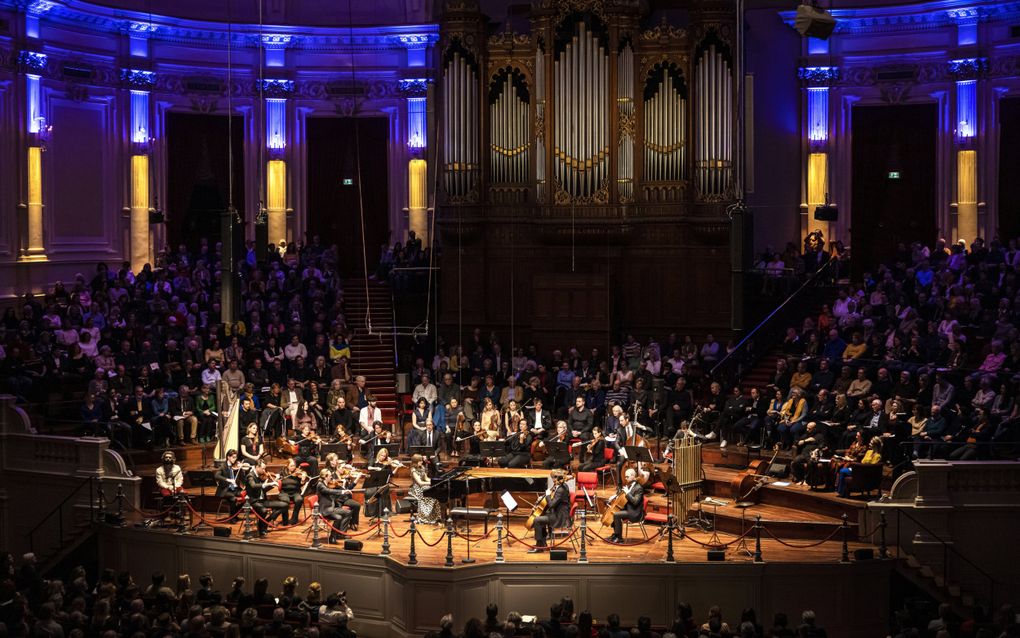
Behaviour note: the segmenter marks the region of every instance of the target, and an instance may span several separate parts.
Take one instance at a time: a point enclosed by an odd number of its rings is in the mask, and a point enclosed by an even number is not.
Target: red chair
[[[618,479],[616,475],[616,466],[614,462],[615,454],[615,450],[607,446],[603,449],[605,464],[595,469],[595,472],[601,477],[603,489],[606,487],[606,479],[607,475],[614,480],[614,487],[618,486]]]
[[[309,511],[313,511],[318,502],[319,498],[317,494],[312,494],[304,497],[303,502],[303,507],[308,509]]]

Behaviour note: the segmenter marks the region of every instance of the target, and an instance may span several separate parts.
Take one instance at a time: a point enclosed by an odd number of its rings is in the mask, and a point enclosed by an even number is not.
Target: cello
[[[525,528],[528,530],[533,530],[536,518],[542,515],[547,507],[550,493],[549,493],[548,489],[535,504],[531,513],[525,523]]]
[[[778,454],[779,446],[775,445],[774,454],[771,460],[757,459],[749,463],[747,469],[741,472],[730,481],[731,496],[735,502],[757,503],[759,496],[758,492],[768,481],[766,473]]]
[[[628,503],[628,499],[630,486],[620,490],[609,502],[602,515],[601,522],[603,526],[613,526],[614,514],[625,509]]]

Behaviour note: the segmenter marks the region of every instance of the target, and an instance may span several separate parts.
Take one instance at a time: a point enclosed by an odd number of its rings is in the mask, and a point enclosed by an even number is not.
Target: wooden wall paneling
[[[386,619],[386,582],[377,569],[373,568],[350,569],[335,565],[328,565],[322,564],[319,570],[319,580],[323,587],[323,592],[347,591],[349,596],[356,595],[359,606],[359,614],[374,619]]]
[[[227,546],[221,551],[209,551],[199,552],[181,551],[180,573],[187,573],[192,577],[193,588],[197,589],[199,577],[203,574],[208,573],[212,575],[215,585],[224,593],[228,591],[231,583],[236,576],[245,576],[248,584],[252,583],[245,574],[245,561],[243,556],[233,551]],[[271,583],[271,591],[276,591],[275,584]]]
[[[614,610],[621,615],[621,621],[626,624],[635,623],[638,617],[646,615],[654,619],[672,618],[673,606],[668,589],[663,587],[661,581],[643,578],[636,573],[632,576],[585,579],[586,594],[584,598],[585,609],[594,610]],[[599,620],[605,622],[604,614],[596,613]]]
[[[507,576],[499,580],[500,588],[498,603],[501,609],[516,610],[523,614],[535,615],[543,619],[548,618],[550,604],[566,596],[579,600],[581,592],[580,582],[575,579],[556,580],[548,575],[543,575],[541,580],[535,577],[515,576]],[[542,568],[537,565],[533,568],[536,573]]]

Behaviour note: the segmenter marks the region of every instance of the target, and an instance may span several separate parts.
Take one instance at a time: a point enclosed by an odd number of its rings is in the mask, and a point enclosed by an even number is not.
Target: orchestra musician
[[[544,439],[552,435],[555,429],[554,423],[549,412],[543,408],[543,400],[539,397],[533,398],[533,407],[525,412],[526,418],[533,437]]]
[[[441,442],[442,434],[436,431],[434,423],[431,419],[427,419],[424,430],[420,431],[412,431],[410,437],[410,447],[426,447],[430,449],[426,459],[431,463],[437,456],[438,450]]]
[[[279,485],[280,492],[276,499],[285,505],[282,516],[284,524],[297,525],[304,498],[304,492],[309,480],[309,476],[298,464],[296,458],[291,458],[280,480]],[[288,522],[288,511],[293,505],[292,510]]]
[[[332,442],[340,445],[346,450],[345,454],[345,458],[351,458],[351,451],[356,443],[355,437],[351,435],[349,430],[341,423],[336,425],[333,434]]]
[[[167,498],[183,492],[183,474],[180,466],[176,464],[175,454],[171,451],[166,451],[162,456],[161,461],[161,465],[157,467],[155,474],[156,482],[162,496]]]
[[[412,484],[409,491],[409,497],[417,502],[417,523],[422,524],[438,525],[442,523],[442,517],[438,501],[434,498],[424,496],[424,490],[432,484],[425,467],[425,458],[418,454],[412,456],[411,472]]]
[[[244,492],[243,488],[245,480],[245,474],[251,466],[240,463],[237,450],[229,449],[226,453],[224,462],[220,466],[215,475],[217,486],[216,496],[227,503],[230,516],[234,515],[240,506],[239,500]]]
[[[525,420],[518,418],[515,422],[517,431],[506,438],[505,443],[507,454],[499,460],[500,467],[511,468],[524,468],[529,466],[531,459],[530,451],[533,438],[529,431]]]
[[[507,404],[504,410],[502,420],[503,424],[504,438],[510,437],[518,433],[518,429],[516,421],[523,420],[523,415],[520,410],[517,401],[511,399]]]
[[[260,428],[267,435],[271,437],[276,437],[282,434],[284,429],[283,424],[283,398],[280,385],[277,383],[273,383],[265,400],[265,406],[262,412],[260,420]]]
[[[297,447],[297,454],[295,458],[298,466],[306,464],[310,473],[317,474],[318,470],[318,462],[319,448],[321,441],[320,437],[312,431],[311,426],[307,423],[302,426],[301,433],[301,437],[295,443]]]
[[[536,547],[530,549],[527,553],[539,553],[547,547],[547,541],[552,529],[568,527],[572,525],[570,514],[571,499],[568,486],[566,484],[566,474],[559,470],[554,470],[550,476],[553,482],[552,487],[546,491],[544,498],[545,502],[544,510],[542,514],[534,518],[534,528]]]
[[[483,408],[480,421],[482,425],[484,440],[494,441],[499,439],[500,425],[500,414],[491,397],[486,397],[483,401]]]
[[[353,491],[355,488],[358,480],[364,476],[362,472],[358,471],[354,466],[341,461],[339,464],[339,471],[337,475],[341,488],[352,492],[352,495],[346,498],[340,505],[348,508],[350,515],[349,527],[353,530],[357,530],[359,525],[361,504],[353,498]]]
[[[368,441],[363,442],[362,449],[363,456],[368,459],[377,457],[380,445],[387,445],[393,442],[393,433],[385,428],[382,421],[377,421],[372,424],[372,428],[368,437]]]
[[[269,498],[268,491],[273,488],[278,486],[278,478],[268,472],[265,462],[260,460],[254,465],[254,470],[249,472],[247,478],[247,493],[249,501],[256,514],[258,532],[260,537],[265,537],[268,532],[268,524],[286,513],[288,503]]]
[[[600,426],[596,425],[592,427],[592,440],[588,442],[582,442],[582,447],[585,451],[587,456],[587,461],[583,463],[579,466],[578,471],[583,471],[588,472],[593,471],[605,464],[605,456],[604,451],[606,447],[606,441]]]
[[[391,459],[387,448],[379,448],[376,454],[374,463],[366,468],[372,472],[384,472],[387,482],[376,488],[368,488],[365,492],[365,508],[367,516],[378,518],[384,510],[391,507],[388,481],[394,470],[404,465],[398,461]]]
[[[248,462],[254,466],[265,454],[263,442],[259,437],[258,426],[252,423],[247,426],[246,436],[242,439],[241,446],[241,456]]]
[[[352,494],[349,490],[343,489],[339,480],[331,478],[330,471],[326,468],[320,470],[317,491],[320,515],[330,521],[330,531],[327,542],[333,544],[344,538],[343,532],[350,529],[352,512],[344,509],[342,503],[347,499],[351,498]]]
[[[545,447],[547,442],[553,442],[569,444],[570,434],[568,430],[567,422],[561,420],[556,423],[556,432],[549,440],[540,442],[540,446]],[[558,467],[569,467],[572,459],[568,446],[568,451],[565,457],[554,457],[550,455],[543,462],[543,467],[547,469],[552,469]]]
[[[644,515],[644,500],[643,487],[637,481],[638,472],[631,467],[624,474],[625,485],[618,494],[622,493],[626,494],[626,506],[613,514],[613,533],[607,541],[616,544],[623,544],[622,531],[623,521],[639,521]]]

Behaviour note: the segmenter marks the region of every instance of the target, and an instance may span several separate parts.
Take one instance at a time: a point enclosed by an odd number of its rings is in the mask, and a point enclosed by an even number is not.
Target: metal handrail
[[[755,337],[771,324],[773,320],[807,289],[822,280],[835,261],[831,259],[820,267],[792,293],[788,296],[760,322],[745,335],[733,350],[729,352],[710,370],[709,375],[713,378],[718,378],[722,370],[726,367],[734,365],[734,362],[740,363],[751,353],[747,350],[754,342]]]
[[[78,495],[84,485],[89,485],[89,501],[88,505],[90,513],[90,518],[93,518],[95,504],[92,492],[92,488],[95,477],[89,476],[71,490],[71,492],[61,500],[59,504],[38,522],[28,533],[30,550],[35,552],[34,542],[36,532],[51,519],[54,514],[61,514],[58,518],[59,532],[58,540],[62,544],[64,539],[63,522],[63,509],[67,502]]]
[[[899,536],[901,525],[899,515],[905,516],[935,540],[943,546],[943,563],[942,567],[943,585],[948,588],[948,577],[949,563],[947,557],[949,552],[961,559],[989,581],[990,588],[989,597],[989,609],[995,609],[995,589],[998,581],[990,574],[965,556],[950,543],[942,538],[923,523],[910,514],[903,508],[896,508],[897,516],[897,546],[899,550]]]

